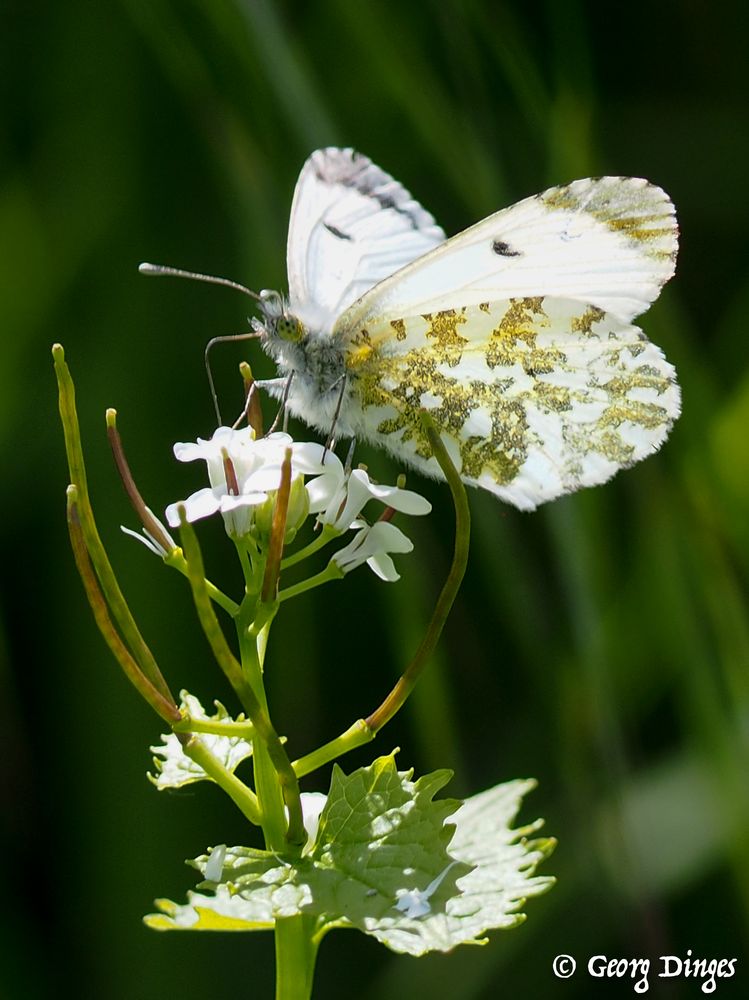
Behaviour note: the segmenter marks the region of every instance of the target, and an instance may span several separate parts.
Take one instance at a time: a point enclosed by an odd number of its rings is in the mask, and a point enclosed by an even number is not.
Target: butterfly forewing
[[[343,335],[376,317],[394,318],[492,301],[543,294],[568,298],[603,309],[626,321],[644,312],[674,271],[678,234],[673,205],[661,189],[639,178],[606,177],[579,180],[526,199],[491,216],[454,237],[371,289],[340,318],[336,328]]]
[[[337,318],[355,301],[384,279],[444,241],[444,233],[432,216],[417,203],[406,189],[364,156],[349,149],[328,148],[316,151],[305,163],[296,186],[291,212],[287,252],[291,312],[319,336],[330,333]]]

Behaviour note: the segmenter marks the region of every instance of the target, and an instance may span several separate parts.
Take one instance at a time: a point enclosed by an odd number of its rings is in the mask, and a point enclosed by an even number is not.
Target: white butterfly
[[[285,386],[289,410],[320,431],[370,441],[429,475],[441,475],[420,426],[419,409],[428,409],[465,482],[485,488],[518,508],[527,509],[581,487],[603,483],[617,471],[655,452],[665,439],[681,408],[674,367],[631,321],[648,307],[674,272],[678,233],[673,206],[664,192],[643,179],[608,177],[579,180],[521,201],[449,239],[404,188],[365,157],[349,149],[326,148],[313,153],[302,169],[293,199],[288,239],[289,299],[263,292],[263,320],[254,324],[283,378],[269,384],[279,397]]]

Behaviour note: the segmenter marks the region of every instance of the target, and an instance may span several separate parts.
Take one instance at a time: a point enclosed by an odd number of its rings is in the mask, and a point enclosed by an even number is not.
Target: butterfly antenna
[[[186,270],[164,265],[160,265],[144,262],[138,266],[139,273],[148,276],[165,276],[178,277],[227,287],[241,292],[262,304],[263,300],[261,296],[239,283],[229,279]],[[221,336],[213,338],[208,342],[205,351],[205,365],[211,394],[218,423],[222,426],[222,421],[209,356],[210,349],[217,343],[248,339],[259,338],[259,334],[254,332],[245,334]]]
[[[261,303],[263,299],[259,294],[230,279],[189,271],[168,266],[152,264],[144,261],[138,266],[139,273],[149,276],[164,276],[179,277],[228,287],[241,292]]]

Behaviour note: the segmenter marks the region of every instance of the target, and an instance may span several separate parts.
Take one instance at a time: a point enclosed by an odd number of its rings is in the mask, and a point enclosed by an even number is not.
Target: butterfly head
[[[297,344],[304,338],[305,330],[300,320],[289,312],[287,303],[278,292],[270,290],[262,290],[260,294],[260,305],[263,316],[262,330],[269,345],[279,341],[289,344]]]
[[[285,341],[293,343],[298,343],[302,338],[304,334],[304,329],[300,321],[293,316],[285,315],[276,320],[275,331],[276,335]]]
[[[253,328],[267,354],[273,358],[280,377],[293,376],[293,383],[287,395],[287,401],[292,413],[302,416],[309,423],[327,432],[341,416],[342,401],[345,397],[346,356],[340,345],[332,338],[323,335],[304,309],[301,318],[297,313],[296,304],[274,291],[263,290],[259,296],[261,318],[252,321]]]

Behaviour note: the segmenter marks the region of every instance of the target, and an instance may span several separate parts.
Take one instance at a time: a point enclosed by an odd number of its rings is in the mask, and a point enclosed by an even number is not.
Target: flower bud
[[[304,483],[304,477],[298,473],[291,482],[284,537],[284,545],[288,544],[292,541],[309,514],[310,504],[309,496]],[[277,490],[269,490],[267,494],[267,500],[254,508],[254,526],[252,531],[253,537],[264,543],[270,536],[272,526],[277,494]]]

